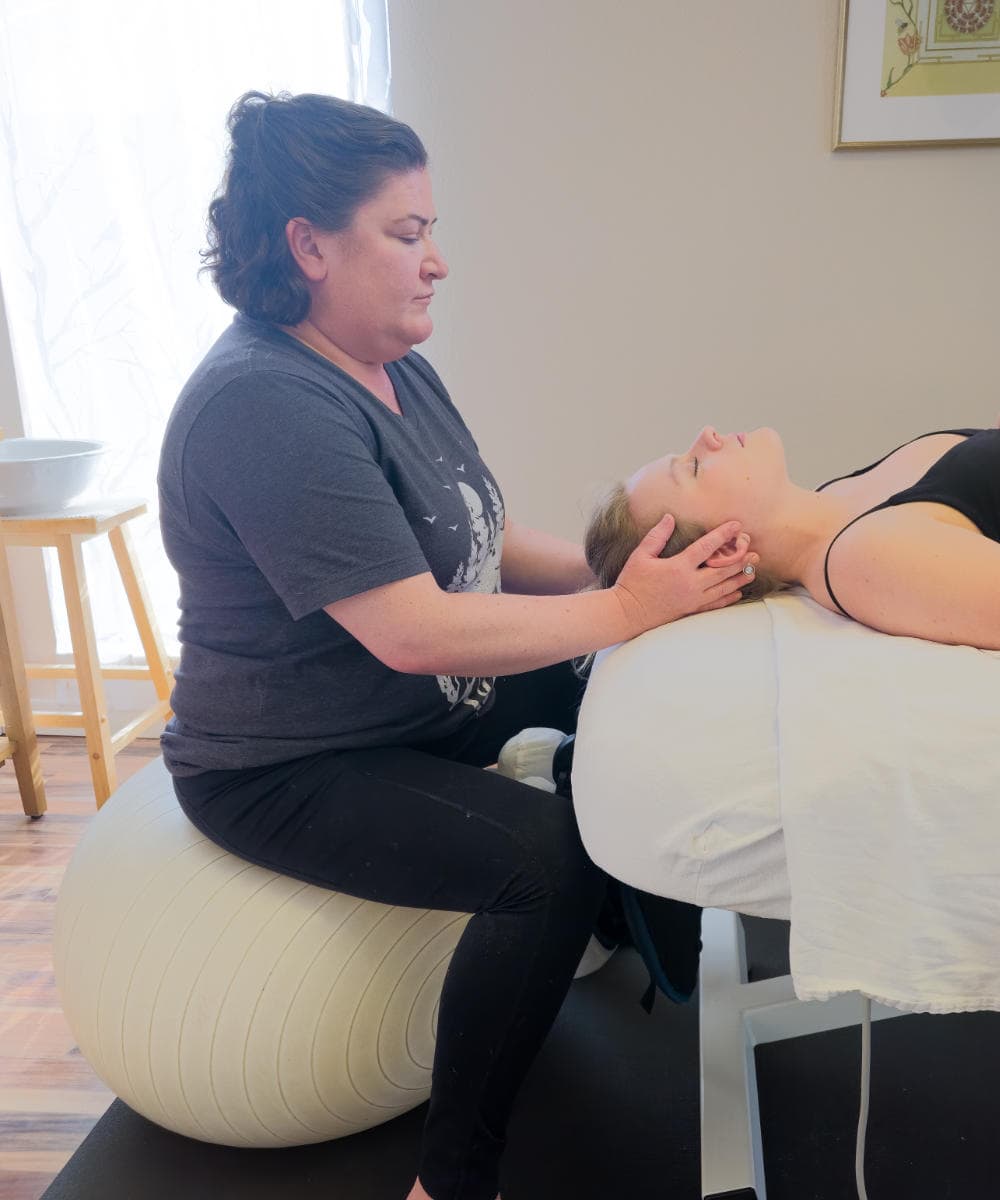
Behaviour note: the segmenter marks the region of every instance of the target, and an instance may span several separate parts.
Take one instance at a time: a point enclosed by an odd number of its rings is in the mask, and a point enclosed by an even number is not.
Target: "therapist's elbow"
[[[427,628],[418,626],[407,631],[400,631],[401,636],[394,639],[391,647],[385,645],[378,657],[389,668],[400,673],[418,675],[452,675],[469,673],[459,669],[461,655],[456,654],[456,644],[458,639],[455,630]]]
[[[406,631],[397,629],[393,630],[366,631],[362,636],[354,635],[369,653],[389,670],[404,674],[437,674],[430,666],[430,659],[425,645],[421,645],[420,641],[407,636]]]
[[[425,675],[440,673],[434,669],[428,656],[420,647],[398,646],[384,651],[375,655],[389,669],[402,674]]]
[[[460,635],[446,624],[442,626],[432,622],[417,621],[395,629],[389,636],[379,637],[376,647],[368,647],[382,663],[390,669],[403,674],[422,675],[446,675],[465,674],[466,672],[456,669],[459,665],[456,650]]]
[[[423,675],[445,673],[440,664],[453,655],[453,638],[449,636],[449,624],[446,598],[428,574],[408,579],[326,606],[326,612],[386,667],[399,673]]]

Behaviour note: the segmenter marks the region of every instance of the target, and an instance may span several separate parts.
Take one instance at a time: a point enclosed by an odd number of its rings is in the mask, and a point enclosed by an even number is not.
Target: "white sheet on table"
[[[581,708],[573,765],[574,802],[584,843],[591,857],[611,874],[643,890],[706,906],[729,908],[761,917],[789,918],[789,894],[778,788],[777,689],[771,620],[763,603],[695,616],[649,633],[598,656]]]
[[[937,1012],[1000,1008],[1000,653],[883,635],[829,612],[800,594],[766,600],[773,626],[777,666],[781,811],[791,892],[791,969],[797,995],[805,1000],[855,989],[900,1008]]]
[[[648,634],[600,656],[581,710],[573,774],[576,809],[585,846],[601,867],[638,888],[703,905],[791,920],[791,966],[797,995],[806,999],[856,989],[898,1007],[937,1012],[1000,1008],[1000,654],[882,635],[821,608],[799,589],[753,604],[694,617]]]

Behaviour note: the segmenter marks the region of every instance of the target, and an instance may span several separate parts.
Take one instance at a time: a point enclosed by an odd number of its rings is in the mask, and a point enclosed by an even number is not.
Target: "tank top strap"
[[[837,540],[855,523],[885,505],[879,505],[874,508],[865,511],[854,518],[838,531],[829,544],[824,559],[824,582],[830,598],[841,613],[851,619],[855,619],[842,605],[834,592],[830,581],[829,570],[829,554]]]
[[[839,601],[831,586],[829,572],[829,554],[837,540],[855,523],[871,513],[890,506],[892,502],[892,496],[886,501],[872,507],[849,521],[834,537],[828,545],[824,559],[824,581],[828,594],[838,610],[848,617],[852,617]],[[849,475],[838,477],[823,484],[816,491],[821,491],[835,482],[865,474],[879,465],[898,450],[924,438],[944,434],[960,435],[967,438],[980,431],[976,429],[952,429],[934,431],[914,438],[898,447],[870,466],[856,471]]]
[[[980,431],[976,429],[951,429],[947,430],[939,430],[919,435],[901,444],[868,466],[847,474],[829,480],[818,486],[815,491],[820,492],[834,483],[853,478],[866,474],[880,465],[899,450],[925,438],[945,434],[968,436]]]

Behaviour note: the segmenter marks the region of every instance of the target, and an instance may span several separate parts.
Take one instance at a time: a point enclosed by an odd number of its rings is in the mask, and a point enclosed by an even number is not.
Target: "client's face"
[[[710,529],[727,520],[738,519],[751,532],[787,478],[783,445],[778,434],[770,428],[761,428],[748,433],[721,435],[711,426],[706,426],[685,454],[670,454],[639,469],[626,483],[632,514],[642,527],[652,524],[668,511],[681,520],[691,521]]]

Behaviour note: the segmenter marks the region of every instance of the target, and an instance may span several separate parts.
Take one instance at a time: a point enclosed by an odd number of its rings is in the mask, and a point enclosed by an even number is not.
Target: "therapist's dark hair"
[[[285,228],[289,219],[300,216],[327,233],[348,229],[358,208],[378,193],[389,176],[425,168],[428,154],[412,128],[370,107],[319,94],[268,94],[250,90],[237,101],[228,115],[229,146],[224,177],[208,211],[207,246],[201,257],[223,299],[246,316],[276,324],[295,325],[309,314],[310,298],[306,283],[287,245]]]
[[[584,548],[587,563],[602,588],[613,586],[631,554],[655,522],[643,527],[633,519],[626,489],[620,482],[614,486],[594,510],[585,533]],[[707,532],[704,527],[678,518],[675,513],[675,528],[660,554],[660,558],[669,558],[683,551]],[[786,586],[784,582],[758,567],[755,577],[741,588],[743,601],[759,599]]]

